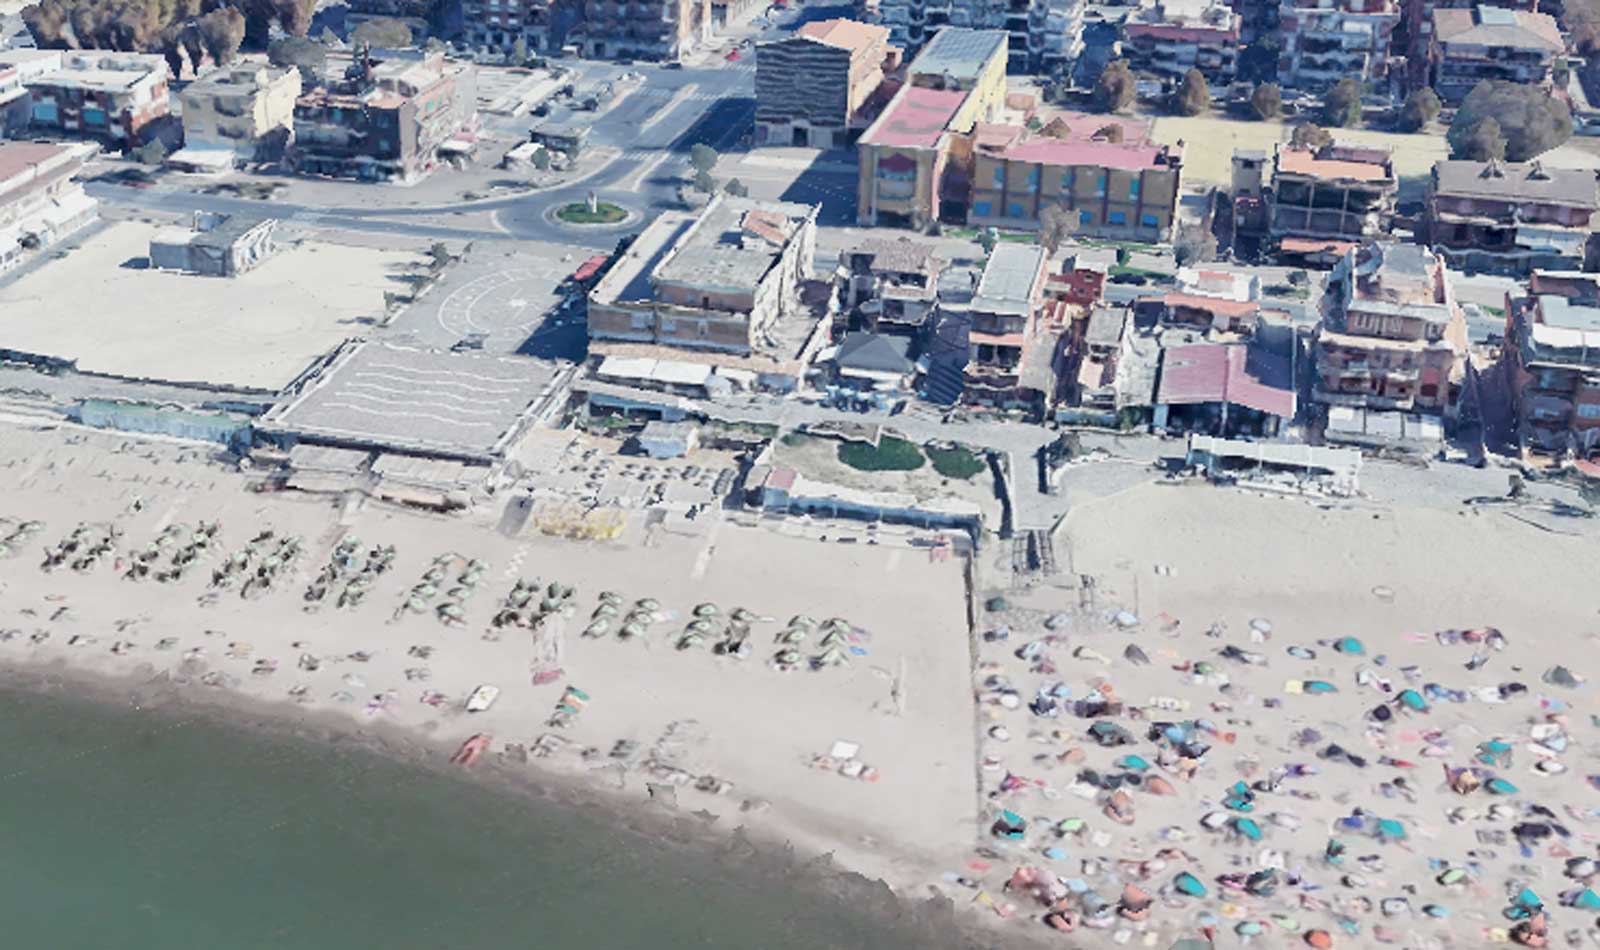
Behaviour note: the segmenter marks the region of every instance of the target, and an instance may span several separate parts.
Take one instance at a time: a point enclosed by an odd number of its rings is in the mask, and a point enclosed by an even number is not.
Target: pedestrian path
[[[631,161],[650,162],[659,160],[663,164],[687,164],[689,160],[686,154],[666,152],[662,149],[653,149],[646,148],[629,150],[620,155],[621,160]]]

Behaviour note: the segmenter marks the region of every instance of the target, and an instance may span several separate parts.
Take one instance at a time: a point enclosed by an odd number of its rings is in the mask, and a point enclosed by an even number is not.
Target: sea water
[[[820,891],[747,873],[707,855],[616,827],[603,812],[508,792],[388,759],[365,749],[264,734],[211,718],[90,703],[65,692],[45,695],[0,688],[0,929],[5,946],[43,950],[184,950],[443,948],[547,948],[551,950],[933,948],[929,940]]]

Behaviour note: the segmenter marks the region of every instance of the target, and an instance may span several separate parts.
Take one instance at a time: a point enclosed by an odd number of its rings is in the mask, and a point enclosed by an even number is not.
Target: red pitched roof
[[[1174,405],[1227,402],[1285,418],[1293,417],[1295,404],[1287,362],[1269,355],[1266,351],[1239,344],[1221,344],[1201,343],[1168,348],[1164,352],[1158,398],[1158,403]]]
[[[885,111],[861,139],[861,143],[897,147],[930,148],[936,145],[948,124],[968,97],[968,92],[956,90],[937,90],[920,87],[906,87],[892,100]]]

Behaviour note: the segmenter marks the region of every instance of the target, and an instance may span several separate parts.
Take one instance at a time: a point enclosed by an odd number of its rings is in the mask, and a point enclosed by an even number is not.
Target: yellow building
[[[1008,36],[1003,31],[984,31],[946,27],[927,44],[907,69],[906,83],[859,140],[858,221],[862,224],[920,228],[939,218],[947,200],[964,206],[967,183],[964,171],[971,145],[964,139],[981,123],[996,118],[1004,103]]]
[[[302,87],[300,72],[294,68],[280,69],[263,66],[241,66],[215,70],[189,84],[180,94],[186,149],[219,153],[230,151],[239,161],[255,160],[258,152],[276,133],[285,142],[293,127],[294,109]]]
[[[973,137],[970,205],[966,221],[973,226],[1026,230],[1039,228],[1041,212],[1055,204],[1073,216],[1076,235],[1160,243],[1170,239],[1177,211],[1182,163],[1182,147],[1151,144],[1144,136],[1145,127],[1100,116],[1060,115],[1038,132],[1010,125],[979,125]]]

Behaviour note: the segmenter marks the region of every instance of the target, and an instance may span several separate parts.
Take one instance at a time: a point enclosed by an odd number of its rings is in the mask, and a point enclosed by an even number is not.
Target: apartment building
[[[585,0],[582,50],[587,58],[628,58],[658,61],[675,61],[710,38],[712,23],[711,0]]]
[[[843,147],[869,124],[868,103],[873,101],[887,73],[899,67],[899,49],[888,44],[888,29],[841,18],[804,24],[793,36],[759,44],[756,56],[756,91],[755,140],[757,144],[811,147]]]
[[[1158,243],[1169,240],[1176,217],[1182,166],[1181,147],[1154,144],[1147,139],[1147,126],[1106,116],[1066,113],[1057,116],[1035,132],[1019,125],[980,124],[972,138],[971,196],[967,224],[1016,229],[1037,229],[1045,208],[1058,205],[1074,216],[1075,233],[1080,236]],[[1105,131],[1112,124],[1124,130],[1119,141]]]
[[[1572,454],[1581,459],[1592,460],[1600,450],[1600,277],[1593,273],[1535,271],[1525,295],[1507,295],[1505,337],[1500,359],[1507,368],[1519,444],[1525,453],[1545,455]]]
[[[894,239],[872,238],[841,254],[841,264],[845,271],[844,304],[846,311],[860,310],[863,325],[871,332],[917,335],[931,326],[938,306],[938,285],[943,262],[937,258],[930,244],[902,236]]]
[[[1209,334],[1248,335],[1254,332],[1262,312],[1261,281],[1257,275],[1201,268],[1183,267],[1177,271],[1174,289],[1156,296],[1145,297],[1135,302],[1135,312],[1165,327],[1183,327]]]
[[[1083,52],[1082,35],[1086,0],[882,0],[876,3],[861,4],[861,16],[871,22],[879,23],[890,29],[890,42],[909,50],[919,48],[947,26],[982,31],[1003,31],[1008,36],[1007,63],[1012,72],[1055,72],[1069,65]]]
[[[30,252],[53,244],[95,218],[97,202],[85,194],[81,184],[73,179],[97,150],[92,144],[83,143],[0,142],[0,272],[18,263]]]
[[[907,68],[905,83],[858,140],[858,223],[920,229],[937,220],[965,221],[970,185],[970,134],[980,121],[993,121],[1004,104],[1007,35],[1002,32],[945,28],[929,43]]]
[[[1365,409],[1454,414],[1467,351],[1465,316],[1456,301],[1444,257],[1418,245],[1371,242],[1351,250],[1330,274],[1313,347],[1316,376],[1312,398],[1322,404]]]
[[[293,132],[295,106],[302,89],[301,73],[295,68],[278,69],[265,66],[221,67],[193,81],[180,93],[185,149],[222,153],[228,162],[256,160],[264,150],[282,150]]]
[[[817,206],[742,198],[719,194],[698,214],[670,212],[655,219],[589,294],[588,328],[591,341],[649,344],[673,349],[747,356],[768,345],[786,316],[800,311],[800,284],[810,276],[814,258]]]
[[[438,52],[374,62],[369,58],[353,62],[344,79],[305,93],[297,101],[294,113],[294,143],[290,161],[299,173],[370,180],[414,180],[437,166],[442,145],[476,126],[476,66],[448,59]]]
[[[1269,242],[1281,259],[1321,268],[1331,267],[1357,245],[1387,233],[1394,214],[1398,185],[1389,148],[1336,141],[1314,151],[1277,145],[1267,196]]]
[[[63,51],[57,67],[37,74],[26,80],[31,96],[30,123],[34,129],[91,136],[124,149],[142,144],[141,132],[150,124],[170,114],[167,61],[160,55],[88,50]]]
[[[1417,89],[1430,83],[1430,50],[1433,44],[1433,12],[1442,9],[1472,9],[1479,5],[1479,0],[1401,0],[1402,22],[1396,33],[1397,40],[1403,36],[1407,41],[1394,51],[1405,55],[1409,85]],[[1498,8],[1533,12],[1539,9],[1538,0],[1500,0],[1494,5]]]
[[[1280,13],[1279,0],[1231,0],[1231,7],[1241,18],[1241,45],[1248,46],[1255,43],[1265,37],[1275,35],[1279,27],[1279,17]]]
[[[1160,0],[1154,6],[1137,9],[1124,21],[1122,55],[1136,73],[1178,83],[1192,69],[1198,69],[1212,88],[1225,87],[1233,81],[1241,42],[1242,17],[1227,4],[1218,0]]]
[[[1495,80],[1538,85],[1550,80],[1555,58],[1565,50],[1565,42],[1556,21],[1549,14],[1492,6],[1480,5],[1466,9],[1435,9],[1432,14],[1431,42],[1428,51],[1428,81],[1445,103],[1460,103],[1480,81]]]
[[[1283,88],[1314,92],[1324,90],[1347,77],[1361,78],[1370,86],[1381,91],[1390,85],[1391,37],[1401,17],[1398,0],[1282,0],[1279,9],[1278,34],[1281,42],[1278,79]]]
[[[1435,163],[1428,184],[1424,225],[1428,240],[1452,266],[1463,270],[1525,275],[1537,270],[1590,270],[1600,263],[1600,245],[1593,234],[1600,225],[1600,180],[1594,170],[1546,168],[1537,161],[1529,163],[1481,162],[1450,160]]]
[[[1042,246],[1002,243],[991,252],[969,307],[968,361],[964,371],[963,402],[997,408],[1022,410],[1034,414],[1042,412],[1054,398],[1059,336],[1042,330],[1037,314],[1043,301],[1048,269],[1047,254]]]
[[[555,21],[550,0],[461,0],[462,29],[468,44],[503,54],[512,53],[520,39],[530,54],[554,48]]]

